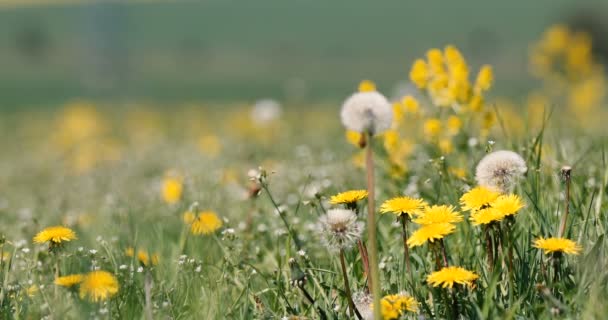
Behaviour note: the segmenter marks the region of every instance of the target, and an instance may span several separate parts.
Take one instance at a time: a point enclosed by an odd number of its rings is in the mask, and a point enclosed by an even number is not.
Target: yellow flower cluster
[[[454,224],[460,222],[463,218],[452,206],[442,205],[434,205],[432,206],[427,206],[416,216],[418,217],[412,221],[422,226],[407,239],[407,245],[410,247],[420,246],[427,242],[433,242],[442,238],[454,232],[456,228]]]
[[[465,59],[458,49],[451,45],[447,45],[443,51],[435,48],[427,51],[426,56],[426,60],[422,59],[417,59],[412,66],[410,73],[410,79],[417,87],[426,91],[434,105],[444,107],[453,107],[457,109],[464,108],[473,111],[480,111],[483,106],[483,93],[491,88],[493,81],[493,75],[492,68],[488,65],[482,66],[477,75],[475,82],[471,83],[469,79],[469,67]]]
[[[470,190],[461,197],[460,201],[462,209],[471,213],[469,218],[473,225],[484,225],[503,220],[506,217],[517,214],[525,205],[519,196],[512,194],[502,195],[485,187],[479,186]]]
[[[593,46],[591,36],[584,32],[572,30],[565,25],[557,24],[547,29],[539,40],[531,48],[529,56],[530,72],[535,76],[543,80],[549,100],[562,102],[564,100],[568,102],[568,106],[573,115],[583,116],[599,106],[606,94],[606,89],[607,82],[603,66],[594,59],[592,52]]]
[[[388,295],[383,297],[380,302],[381,304],[381,313],[384,320],[393,320],[400,319],[407,312],[412,312],[414,313],[418,311],[418,303],[414,298],[409,296],[405,294],[394,294],[392,295]]]
[[[159,259],[159,254],[155,253],[151,255],[145,250],[139,249],[137,252],[137,259],[143,266],[158,265]],[[128,247],[125,251],[125,255],[128,257],[134,257],[135,253],[135,251],[133,247]]]
[[[101,270],[97,270],[84,275],[82,274],[73,274],[56,278],[54,283],[58,286],[61,286],[67,288],[72,288],[80,284],[79,294],[81,299],[87,299],[93,302],[97,302],[109,299],[117,293],[119,289],[118,281],[112,273]]]

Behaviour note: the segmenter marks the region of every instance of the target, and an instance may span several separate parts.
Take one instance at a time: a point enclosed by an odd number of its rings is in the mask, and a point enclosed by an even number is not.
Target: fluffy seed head
[[[512,151],[500,150],[487,155],[478,163],[476,170],[476,179],[479,185],[504,193],[508,193],[513,188],[515,183],[527,170],[526,164],[523,158],[518,154]]]
[[[358,221],[354,211],[346,209],[333,209],[328,211],[326,215],[322,216],[319,220],[319,228],[321,236],[323,242],[330,250],[335,251],[352,247],[355,242],[360,239],[364,226],[363,222]]]
[[[348,98],[343,104],[341,112],[341,118],[344,125],[347,129],[361,133],[368,133],[375,135],[390,129],[392,122],[393,114],[391,105],[385,97],[376,91],[356,92]]]

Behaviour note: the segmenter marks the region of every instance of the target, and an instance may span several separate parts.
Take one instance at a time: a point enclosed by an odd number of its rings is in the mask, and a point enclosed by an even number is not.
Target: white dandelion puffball
[[[353,301],[357,309],[361,315],[363,320],[373,320],[374,316],[373,314],[373,310],[372,306],[373,300],[372,296],[368,293],[360,291],[353,294]]]
[[[391,105],[383,95],[375,91],[357,92],[350,96],[344,103],[341,110],[341,119],[344,125],[347,129],[361,133],[368,133],[375,135],[390,129],[393,117]]]
[[[256,102],[253,107],[251,111],[251,118],[254,123],[262,125],[270,123],[278,119],[281,115],[282,111],[280,103],[272,99],[263,99]]]
[[[364,225],[363,222],[357,221],[357,217],[354,211],[346,209],[334,209],[328,210],[327,214],[319,218],[319,231],[324,245],[325,245],[332,251],[337,251],[343,249],[347,249],[353,246],[360,238],[362,234]]]
[[[479,185],[504,193],[510,192],[519,178],[527,171],[527,167],[523,158],[518,154],[511,151],[502,150],[500,151],[496,151],[486,155],[478,164],[476,170],[476,180]]]

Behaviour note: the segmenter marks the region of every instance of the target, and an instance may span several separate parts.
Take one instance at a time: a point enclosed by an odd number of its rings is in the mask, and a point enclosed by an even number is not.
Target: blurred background
[[[0,109],[57,105],[73,99],[120,99],[174,103],[197,101],[216,102],[252,102],[268,96],[283,102],[338,102],[354,90],[361,79],[373,79],[388,96],[397,94],[409,81],[408,73],[414,58],[423,56],[427,48],[456,45],[476,70],[481,64],[492,64],[496,80],[494,94],[511,96],[526,93],[534,83],[527,70],[529,47],[550,25],[564,23],[576,30],[584,30],[592,36],[594,55],[600,60],[608,57],[608,5],[607,1],[525,0],[499,1],[386,1],[380,4],[368,1],[337,2],[268,0],[244,1],[219,0],[197,1],[91,1],[66,0],[0,0]]]

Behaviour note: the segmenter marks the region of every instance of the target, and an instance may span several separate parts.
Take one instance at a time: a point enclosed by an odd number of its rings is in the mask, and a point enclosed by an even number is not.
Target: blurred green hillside
[[[5,108],[16,105],[41,105],[64,101],[73,97],[108,98],[134,98],[161,101],[186,101],[198,99],[217,101],[250,100],[269,96],[281,99],[332,100],[341,99],[363,78],[374,79],[383,91],[390,93],[396,82],[407,81],[409,67],[414,58],[424,54],[425,49],[450,43],[460,48],[475,68],[482,63],[490,63],[496,68],[498,93],[516,93],[525,87],[527,46],[550,24],[568,19],[579,11],[593,9],[604,1],[537,0],[533,1],[387,1],[383,2],[357,1],[324,2],[320,1],[237,1],[218,0],[195,2],[154,2],[75,4],[0,7],[0,107]]]

